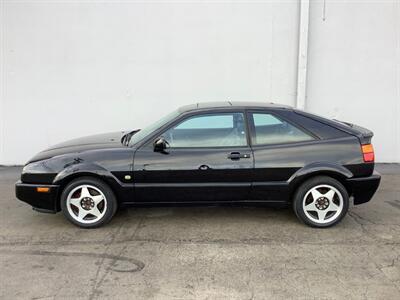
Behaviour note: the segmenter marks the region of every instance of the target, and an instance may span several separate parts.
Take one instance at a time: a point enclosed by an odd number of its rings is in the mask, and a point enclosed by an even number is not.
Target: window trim
[[[246,110],[246,112],[250,134],[250,143],[251,147],[259,147],[280,146],[293,145],[307,143],[313,143],[322,140],[318,136],[308,130],[299,124],[285,117],[280,115],[279,112],[270,110],[258,109],[249,109],[251,110]],[[291,142],[276,143],[264,144],[255,144],[256,133],[254,121],[253,114],[267,114],[271,115],[281,121],[286,122],[313,138],[312,140],[299,141]]]
[[[155,133],[138,148],[144,148],[148,146],[154,142],[154,139],[158,138],[164,135],[164,133],[176,126],[189,119],[194,117],[208,115],[216,115],[229,114],[242,113],[244,122],[245,136],[246,144],[237,146],[216,146],[194,147],[171,147],[167,150],[190,150],[197,149],[201,150],[214,149],[241,149],[250,147],[250,134],[248,126],[248,121],[246,111],[242,109],[232,110],[231,109],[227,110],[222,110],[196,111],[180,115],[177,119],[170,123],[164,128],[162,128]]]

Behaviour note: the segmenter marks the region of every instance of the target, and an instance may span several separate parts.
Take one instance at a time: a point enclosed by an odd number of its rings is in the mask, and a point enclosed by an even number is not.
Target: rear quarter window
[[[317,136],[321,139],[332,139],[351,136],[347,133],[334,127],[315,120],[294,111],[285,111],[281,110],[278,114],[300,125],[307,130],[311,132]]]

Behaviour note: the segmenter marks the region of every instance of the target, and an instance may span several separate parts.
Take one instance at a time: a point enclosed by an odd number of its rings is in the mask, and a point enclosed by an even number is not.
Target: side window
[[[253,144],[257,145],[280,144],[314,140],[314,138],[308,134],[293,125],[270,114],[266,113],[252,113],[253,118],[255,133]]]
[[[176,126],[166,131],[163,136],[172,148],[187,147],[193,148],[206,147],[218,147],[243,146],[247,145],[244,118],[243,113],[223,113],[219,114],[208,114],[191,117],[185,120]]]

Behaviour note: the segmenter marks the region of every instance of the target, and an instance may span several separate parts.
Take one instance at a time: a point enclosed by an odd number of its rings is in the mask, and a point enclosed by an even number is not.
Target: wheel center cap
[[[94,202],[91,197],[86,197],[81,199],[80,204],[83,209],[88,210],[92,209],[94,206]]]
[[[319,210],[323,210],[327,209],[327,208],[329,205],[329,199],[328,199],[325,197],[321,197],[317,199],[315,205]]]

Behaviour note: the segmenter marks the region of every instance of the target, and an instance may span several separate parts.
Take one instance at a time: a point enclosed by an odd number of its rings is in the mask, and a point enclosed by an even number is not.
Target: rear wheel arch
[[[344,174],[340,172],[336,172],[331,170],[320,170],[318,171],[310,172],[306,174],[293,178],[290,183],[290,196],[289,198],[291,203],[293,200],[293,198],[298,189],[302,184],[311,179],[317,177],[329,177],[334,179],[341,183],[345,188],[349,196],[351,196],[352,192],[351,188],[346,179],[349,178]]]

